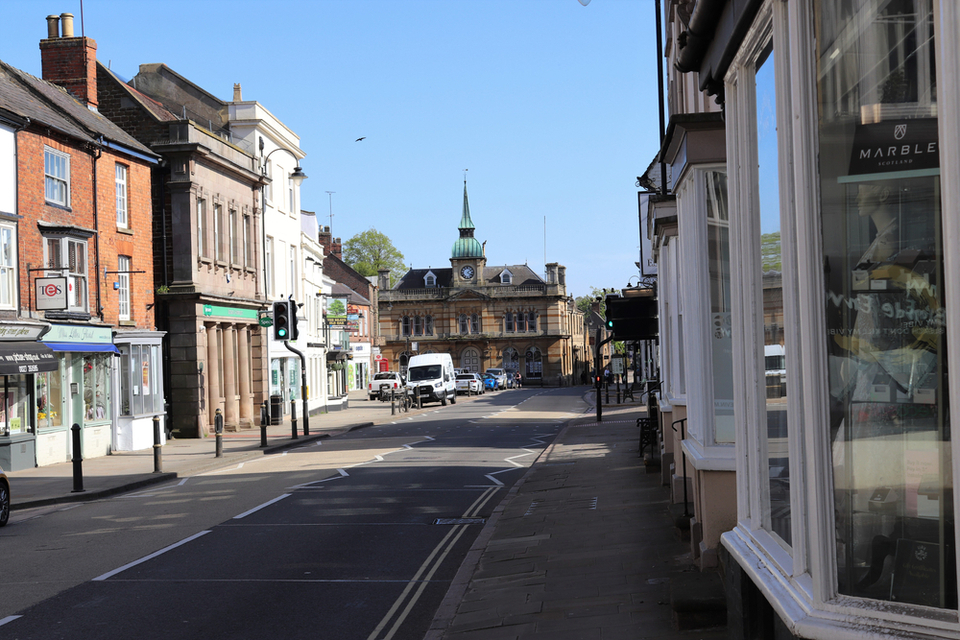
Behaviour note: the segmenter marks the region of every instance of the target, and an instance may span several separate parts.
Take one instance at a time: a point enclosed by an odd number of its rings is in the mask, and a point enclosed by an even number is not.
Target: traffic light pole
[[[600,392],[601,386],[601,368],[602,364],[601,355],[601,350],[604,345],[614,339],[613,334],[601,341],[601,328],[596,329],[596,341],[595,368],[596,408],[596,419],[598,423],[602,421],[602,401]]]
[[[286,348],[290,351],[299,356],[301,367],[301,390],[302,400],[303,422],[303,435],[308,436],[309,432],[308,390],[305,357],[303,353],[291,346],[289,342],[285,341]]]

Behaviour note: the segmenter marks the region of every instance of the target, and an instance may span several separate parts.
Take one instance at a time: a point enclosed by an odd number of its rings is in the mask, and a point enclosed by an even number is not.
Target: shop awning
[[[47,342],[42,344],[44,344],[54,351],[59,352],[100,352],[119,353],[115,345],[103,343],[75,343],[53,342]]]
[[[52,349],[43,343],[35,342],[0,342],[0,375],[12,375],[54,371],[58,370],[58,361]]]

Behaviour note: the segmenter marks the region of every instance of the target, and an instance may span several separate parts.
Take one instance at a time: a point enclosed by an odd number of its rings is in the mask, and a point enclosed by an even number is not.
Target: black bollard
[[[291,415],[292,439],[298,439],[298,431],[296,411],[296,402],[293,400],[291,400]]]
[[[160,435],[160,418],[158,414],[153,417],[153,428],[154,442],[153,446],[154,450],[154,473],[162,473],[162,459]]]
[[[261,447],[267,447],[267,427],[269,420],[268,404],[265,400],[261,405],[260,432],[261,430]]]
[[[396,391],[395,389],[391,389],[391,415],[395,415],[396,411],[396,406],[395,402],[396,396]]]
[[[216,449],[216,453],[215,457],[219,458],[223,456],[222,447],[223,417],[221,408],[217,408],[215,414],[215,429]]]
[[[83,483],[82,461],[81,450],[81,430],[79,424],[74,423],[71,428],[72,432],[73,454],[72,463],[73,461],[73,488],[72,492],[84,492]]]

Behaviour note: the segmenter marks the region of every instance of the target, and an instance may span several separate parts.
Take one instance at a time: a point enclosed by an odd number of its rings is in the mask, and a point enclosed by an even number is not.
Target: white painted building
[[[319,230],[315,213],[301,210],[301,244],[303,292],[300,311],[298,349],[305,354],[308,391],[308,407],[311,415],[327,411],[327,373],[326,360],[327,346],[323,320],[323,250],[317,240]]]

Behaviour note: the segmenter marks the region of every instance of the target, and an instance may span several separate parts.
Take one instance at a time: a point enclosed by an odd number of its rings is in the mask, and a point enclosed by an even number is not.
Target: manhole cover
[[[486,519],[484,518],[436,518],[433,524],[440,525],[459,525],[484,524]]]

